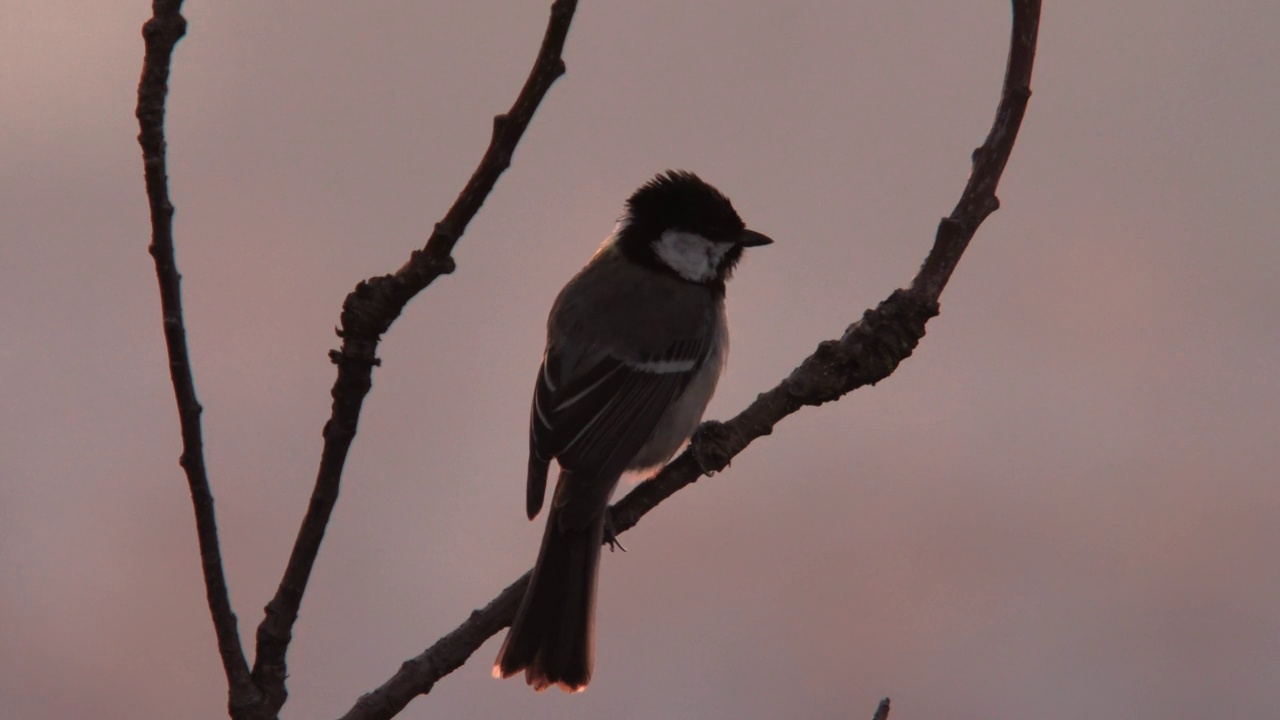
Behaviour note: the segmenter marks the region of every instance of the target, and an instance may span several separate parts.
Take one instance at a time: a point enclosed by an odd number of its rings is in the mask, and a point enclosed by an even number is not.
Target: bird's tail
[[[603,538],[604,513],[580,530],[561,526],[561,511],[553,501],[538,558],[527,590],[494,665],[493,676],[507,678],[524,669],[527,683],[539,691],[556,684],[568,693],[583,690],[590,680],[593,664],[594,611],[598,569]]]

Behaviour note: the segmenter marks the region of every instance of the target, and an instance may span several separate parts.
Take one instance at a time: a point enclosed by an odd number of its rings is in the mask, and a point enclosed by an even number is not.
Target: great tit
[[[700,422],[728,355],[728,333],[724,302],[725,284],[745,248],[771,244],[771,238],[747,228],[725,195],[690,172],[668,170],[633,192],[615,229],[584,268],[559,293],[549,315],[546,346],[532,401],[526,501],[528,518],[534,519],[543,505],[550,460],[555,459],[560,469],[537,561],[527,589],[494,665],[494,676],[506,678],[524,669],[527,683],[539,691],[556,684],[569,693],[585,689],[593,670],[593,618],[601,547],[605,539],[608,502],[623,473],[660,467],[687,441]]]

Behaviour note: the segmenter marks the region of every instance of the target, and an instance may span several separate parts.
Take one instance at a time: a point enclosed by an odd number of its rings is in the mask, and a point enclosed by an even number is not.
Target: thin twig
[[[492,140],[475,172],[423,248],[413,252],[408,262],[394,274],[372,278],[360,283],[344,302],[339,333],[342,348],[329,354],[339,371],[331,393],[333,400],[331,415],[323,430],[324,446],[314,489],[283,578],[257,631],[257,651],[252,677],[267,697],[254,717],[273,717],[286,700],[286,654],[305,589],[338,494],[345,460],[356,431],[362,403],[371,386],[372,370],[379,362],[374,353],[381,338],[410,300],[439,276],[453,272],[455,265],[450,253],[504,171],[508,168],[515,149],[549,87],[565,72],[562,51],[577,4],[576,0],[555,0],[544,38],[530,75],[510,110],[494,119]]]
[[[469,618],[457,628],[440,639],[423,653],[403,663],[398,671],[388,680],[375,690],[362,696],[340,720],[386,720],[395,716],[416,696],[428,693],[439,679],[461,667],[481,643],[509,624],[526,589],[531,572],[527,572],[506,588],[484,608],[472,612]]]
[[[974,151],[972,172],[960,199],[949,217],[940,221],[934,246],[911,286],[912,291],[937,299],[981,223],[1000,206],[995,191],[1012,151],[1031,93],[1030,84],[1039,27],[1040,0],[1013,0],[1013,29],[1002,95],[994,123],[983,145]]]
[[[926,321],[938,314],[938,299],[968,243],[983,220],[998,207],[995,191],[1020,127],[1030,93],[1030,75],[1035,53],[1040,9],[1040,0],[1014,0],[1010,52],[999,107],[986,143],[975,152],[971,175],[953,215],[942,220],[929,256],[907,289],[896,290],[874,310],[868,310],[837,339],[825,341],[776,387],[761,394],[751,405],[727,422],[704,422],[687,449],[654,477],[643,482],[610,509],[615,533],[625,532],[661,502],[706,473],[721,470],[756,438],[770,434],[774,425],[801,407],[833,401],[856,389],[888,377],[912,352],[924,333]],[[393,716],[417,695],[428,693],[440,678],[462,665],[487,639],[509,625],[528,580],[528,572],[446,636],[402,666],[387,682],[359,699],[343,720],[384,720]],[[876,712],[889,712],[887,699]]]
[[[207,600],[216,634],[219,651],[229,687],[229,709],[255,702],[259,694],[253,684],[237,631],[237,621],[230,603],[221,558],[213,500],[205,464],[200,418],[202,410],[197,398],[188,353],[180,289],[180,278],[175,259],[172,222],[174,211],[167,185],[167,164],[164,125],[171,60],[175,45],[186,33],[186,21],[180,13],[182,0],[154,0],[152,18],[143,25],[145,52],[136,112],[140,127],[139,142],[143,153],[145,185],[150,209],[152,241],[148,249],[154,260],[160,290],[164,331],[171,378],[178,407],[183,448],[179,463],[185,472],[193,503]]]

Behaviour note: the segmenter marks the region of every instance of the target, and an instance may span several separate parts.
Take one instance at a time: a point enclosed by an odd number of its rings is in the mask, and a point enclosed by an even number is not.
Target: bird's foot
[[[619,541],[617,535],[612,519],[612,510],[606,510],[604,522],[604,543],[608,545],[611,553],[617,549],[626,552],[626,548]]]
[[[711,420],[703,423],[695,432],[690,443],[693,458],[701,473],[709,477],[714,475],[729,465],[731,454],[727,447],[729,443],[731,434],[725,424],[718,421]]]

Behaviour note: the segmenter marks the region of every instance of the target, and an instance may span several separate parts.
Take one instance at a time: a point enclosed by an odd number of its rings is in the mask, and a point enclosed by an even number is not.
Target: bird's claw
[[[724,424],[718,421],[710,420],[703,423],[695,432],[691,442],[692,457],[702,474],[711,477],[729,465],[730,456],[723,447],[728,440],[729,432]]]
[[[616,531],[612,521],[612,512],[606,511],[604,522],[604,543],[608,545],[611,553],[616,549],[626,553],[626,548],[622,545],[618,539]]]

